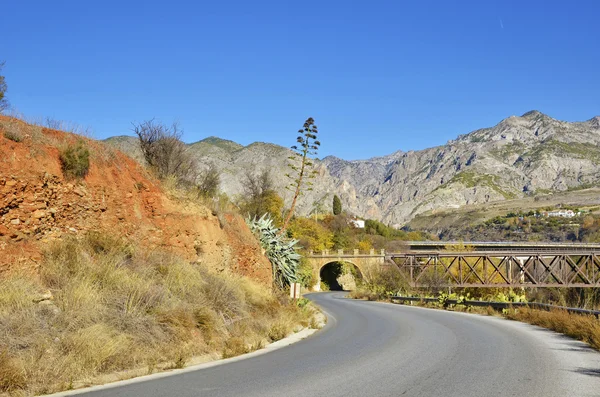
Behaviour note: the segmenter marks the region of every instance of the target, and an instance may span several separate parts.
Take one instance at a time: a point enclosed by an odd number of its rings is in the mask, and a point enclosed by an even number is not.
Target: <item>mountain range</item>
[[[600,116],[581,122],[567,122],[554,119],[538,111],[531,111],[519,116],[510,116],[492,127],[480,129],[458,137],[440,146],[417,151],[398,151],[383,157],[350,161],[331,156],[315,161],[317,173],[313,188],[300,197],[298,209],[301,214],[330,211],[334,193],[341,198],[345,210],[360,217],[377,219],[389,224],[402,225],[421,213],[439,209],[449,209],[510,199],[549,194],[600,185]],[[292,193],[284,188],[289,184],[287,163],[292,151],[279,145],[258,142],[245,146],[215,136],[187,145],[202,169],[214,163],[221,173],[221,190],[234,198],[242,193],[242,180],[246,172],[259,172],[266,168],[270,170],[277,188],[289,205]],[[135,136],[110,137],[106,141],[140,161],[141,155]]]

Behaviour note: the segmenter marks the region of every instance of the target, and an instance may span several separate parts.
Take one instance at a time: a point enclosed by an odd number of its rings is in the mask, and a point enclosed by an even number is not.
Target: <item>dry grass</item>
[[[21,362],[15,358],[11,357],[5,352],[0,352],[0,392],[13,392],[24,389],[27,384],[25,376],[25,372]]]
[[[505,315],[507,318],[520,321],[539,326],[561,333],[587,343],[595,349],[600,350],[600,321],[593,316],[588,316],[576,314],[571,314],[565,311],[557,310],[548,312],[544,311],[528,309],[509,310]]]
[[[284,337],[300,324],[308,327],[312,315],[311,308],[299,308],[286,298],[273,294],[269,288],[242,277],[225,273],[216,274],[204,265],[187,263],[165,252],[143,252],[128,241],[96,233],[91,233],[81,239],[69,239],[56,244],[46,251],[38,280],[12,275],[0,281],[0,392],[18,392],[27,395],[48,393],[66,389],[100,375],[128,369],[148,367],[148,373],[159,367],[181,368],[192,356],[218,352],[227,358],[263,347],[266,342]],[[53,299],[40,301],[49,290]]]

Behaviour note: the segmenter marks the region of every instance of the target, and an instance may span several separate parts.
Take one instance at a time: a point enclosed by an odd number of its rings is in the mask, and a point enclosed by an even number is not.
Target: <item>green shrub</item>
[[[69,179],[80,179],[85,178],[89,170],[89,150],[81,140],[74,145],[70,144],[60,152],[60,158],[62,166],[62,170],[65,177]]]
[[[317,278],[314,271],[312,266],[305,257],[300,258],[300,263],[297,270],[297,281],[305,288],[311,288],[317,283]]]

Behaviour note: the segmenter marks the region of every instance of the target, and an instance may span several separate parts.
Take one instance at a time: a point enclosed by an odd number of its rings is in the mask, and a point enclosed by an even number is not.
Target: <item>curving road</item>
[[[143,397],[175,396],[184,397],[200,396],[247,397],[286,396],[361,396],[478,396],[600,396],[600,354],[584,344],[540,328],[501,319],[381,303],[358,301],[343,298],[344,293],[320,293],[309,295],[330,316],[327,326],[313,336],[288,347],[266,354],[182,374],[86,393],[89,397],[120,396]]]

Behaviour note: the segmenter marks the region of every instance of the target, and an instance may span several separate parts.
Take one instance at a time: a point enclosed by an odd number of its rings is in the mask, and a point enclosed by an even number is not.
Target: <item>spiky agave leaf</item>
[[[301,257],[296,251],[295,246],[299,240],[289,239],[284,237],[278,233],[279,229],[273,224],[273,220],[266,214],[258,218],[248,219],[246,220],[250,228],[257,236],[263,248],[273,267],[273,280],[279,287],[283,288],[284,286],[297,281],[297,270]]]

